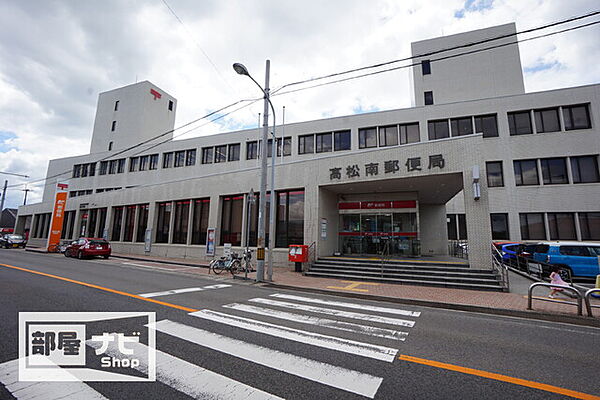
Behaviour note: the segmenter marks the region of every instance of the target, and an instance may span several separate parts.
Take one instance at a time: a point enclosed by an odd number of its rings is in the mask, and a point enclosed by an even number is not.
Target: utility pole
[[[32,189],[25,188],[25,189],[21,190],[25,192],[24,196],[24,200],[23,205],[26,205],[27,198],[28,192],[32,190]]]
[[[6,196],[6,192],[8,184],[8,180],[5,180],[2,193],[2,197],[0,201],[0,214],[3,210]],[[27,178],[30,176],[14,173],[0,171],[0,174],[10,175],[15,176]]]

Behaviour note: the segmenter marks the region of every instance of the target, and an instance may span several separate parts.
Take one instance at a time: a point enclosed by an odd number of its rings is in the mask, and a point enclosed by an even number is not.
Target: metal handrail
[[[590,297],[592,293],[600,293],[600,288],[593,288],[586,291],[584,297],[587,313],[589,317],[593,317],[592,310],[592,306],[590,301]]]
[[[502,255],[494,245],[491,246],[492,251],[491,256],[492,266],[495,271],[500,275],[502,287],[509,291],[510,289],[508,270],[507,266],[502,262]]]
[[[314,241],[309,245],[308,250],[308,263],[311,264],[312,264],[316,257],[316,241]],[[312,257],[311,258],[311,254],[312,252]]]
[[[389,260],[391,258],[389,246],[389,240],[387,240],[384,245],[384,247],[382,251],[381,252],[381,277],[385,276],[384,275],[384,267],[385,261]]]
[[[567,285],[563,285],[541,282],[537,282],[529,286],[528,292],[528,304],[527,309],[532,311],[532,293],[534,288],[540,286],[565,289],[572,292],[576,295],[577,299],[578,315],[581,316],[583,315],[582,311],[583,305],[582,307],[583,298],[579,290]]]

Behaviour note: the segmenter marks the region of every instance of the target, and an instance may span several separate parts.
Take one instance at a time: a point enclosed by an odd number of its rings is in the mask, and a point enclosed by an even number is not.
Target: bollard
[[[600,275],[597,275],[596,280],[595,288],[598,289],[600,289]],[[592,293],[591,296],[595,298],[600,298],[600,294]]]

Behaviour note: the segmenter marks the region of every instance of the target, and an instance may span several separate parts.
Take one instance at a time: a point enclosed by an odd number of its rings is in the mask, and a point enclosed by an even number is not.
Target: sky
[[[0,171],[28,175],[30,179],[0,174],[0,186],[6,178],[9,182],[5,207],[16,207],[23,203],[25,183],[45,176],[49,159],[88,154],[98,93],[147,79],[178,99],[176,127],[238,100],[261,97],[257,87],[247,78],[236,74],[231,67],[234,62],[242,62],[259,82],[264,83],[265,59],[271,59],[271,88],[276,89],[288,83],[410,56],[410,42],[513,22],[519,31],[600,9],[597,0],[327,0],[290,1],[286,0],[62,0],[1,0],[0,5]],[[410,69],[405,69],[273,97],[279,124],[284,106],[286,123],[411,106]],[[590,27],[519,44],[527,92],[599,83],[600,25]],[[256,126],[263,103],[259,102],[215,121],[201,121],[193,125],[194,129],[176,139],[212,134]],[[29,183],[28,204],[39,202],[42,195],[40,183]],[[537,32],[546,33],[560,28]]]

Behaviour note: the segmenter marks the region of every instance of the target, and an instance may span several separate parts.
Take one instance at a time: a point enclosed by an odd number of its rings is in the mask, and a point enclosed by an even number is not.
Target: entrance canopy
[[[341,194],[380,193],[407,192],[417,193],[418,200],[420,204],[445,204],[463,189],[463,179],[461,173],[452,173],[448,174],[441,174],[402,178],[384,179],[346,183],[326,185],[320,187],[334,193]]]

